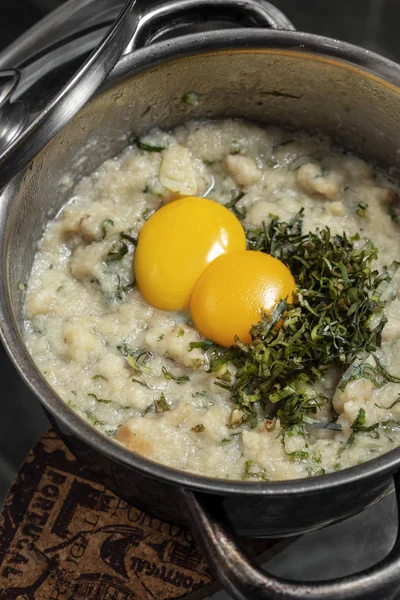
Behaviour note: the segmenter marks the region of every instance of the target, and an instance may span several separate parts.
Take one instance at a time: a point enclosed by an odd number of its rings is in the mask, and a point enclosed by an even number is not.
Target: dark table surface
[[[388,498],[375,507],[344,524],[330,528],[328,533],[318,532],[300,540],[289,553],[276,560],[273,566],[277,573],[286,573],[290,563],[290,574],[295,577],[338,576],[373,562],[387,551],[393,538],[395,529],[394,518],[395,510],[392,498]],[[275,4],[288,15],[298,29],[323,34],[363,46],[400,61],[400,37],[397,32],[400,19],[400,0],[307,0],[276,0]],[[20,464],[29,450],[45,429],[47,422],[36,399],[18,378],[4,351],[0,345],[0,366],[1,384],[0,401],[2,408],[0,423],[0,505]],[[0,50],[12,41],[50,10],[60,5],[63,0],[0,0]]]

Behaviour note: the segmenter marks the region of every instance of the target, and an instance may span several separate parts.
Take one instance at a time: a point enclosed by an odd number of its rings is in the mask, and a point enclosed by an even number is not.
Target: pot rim
[[[0,201],[0,218],[6,233],[0,248],[0,261],[2,272],[0,280],[0,338],[19,374],[44,407],[58,421],[99,453],[120,464],[124,464],[147,475],[173,485],[218,495],[273,496],[311,494],[359,482],[371,477],[388,475],[396,470],[400,463],[400,447],[360,465],[350,467],[334,473],[301,479],[257,483],[226,480],[202,476],[172,468],[135,454],[98,431],[80,417],[52,390],[38,370],[26,347],[14,318],[11,308],[9,293],[5,286],[7,249],[7,220],[13,197],[23,174],[7,186]],[[339,59],[338,63],[350,69],[361,68],[367,77],[377,78],[400,92],[400,65],[375,53],[357,46],[322,36],[299,32],[242,28],[187,35],[171,40],[162,41],[123,56],[99,92],[100,93],[114,84],[119,79],[156,66],[162,63],[170,62],[193,55],[225,51],[285,51],[295,55],[313,55],[318,60]]]

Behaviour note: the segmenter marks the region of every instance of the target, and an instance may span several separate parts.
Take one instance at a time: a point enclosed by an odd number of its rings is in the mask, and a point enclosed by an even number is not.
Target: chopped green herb
[[[360,248],[355,248],[353,242],[345,235],[333,235],[328,227],[303,235],[302,230],[303,209],[289,222],[281,222],[274,216],[259,229],[247,231],[247,248],[271,254],[286,264],[295,278],[297,288],[292,305],[283,298],[272,312],[251,329],[252,342],[245,346],[237,340],[235,346],[226,349],[213,345],[208,350],[211,371],[219,373],[216,384],[230,391],[232,403],[241,412],[241,422],[251,422],[254,402],[258,402],[269,419],[278,418],[286,431],[296,423],[315,423],[311,416],[328,402],[328,398],[309,390],[332,365],[343,373],[341,388],[354,377],[364,376],[373,369],[375,382],[400,381],[386,372],[378,360],[376,367],[368,366],[354,374],[353,363],[362,355],[368,356],[380,346],[382,330],[386,322],[383,311],[385,305],[384,296],[398,266],[394,264],[382,273],[372,270],[371,265],[378,255],[376,249],[370,241]],[[237,369],[234,382],[221,381],[220,374],[225,372],[230,362]],[[330,429],[339,430],[338,424],[326,424]],[[378,324],[371,327],[372,320],[378,317]],[[275,326],[283,321],[282,327]]]
[[[400,394],[398,397],[393,403],[386,407],[382,405],[376,404],[375,402],[375,406],[376,406],[379,408],[386,409],[384,410],[389,410],[391,409],[400,402]]]
[[[134,237],[123,232],[123,231],[121,232],[120,233],[120,238],[123,240],[127,241],[132,244],[136,247],[138,242],[137,238]]]
[[[168,403],[164,394],[165,393],[161,393],[160,398],[156,401],[152,403],[148,406],[144,412],[144,414],[146,414],[151,412],[153,413],[157,413],[161,414],[170,410],[170,407]]]
[[[183,337],[185,333],[186,332],[182,329],[180,329],[177,334],[177,337]]]
[[[134,372],[135,374],[140,375],[150,375],[152,372],[152,368],[146,364],[152,357],[152,353],[145,351],[143,353],[136,357],[129,355],[126,358],[127,362]]]
[[[215,346],[215,343],[211,340],[203,340],[205,341],[195,342],[190,342],[189,345],[189,352],[196,348],[198,348],[204,351],[206,351]]]
[[[62,290],[64,286],[63,285],[59,285],[61,286],[58,286],[57,290],[56,290],[58,294],[61,290],[62,292]]]
[[[362,201],[362,202],[359,203],[357,207],[356,214],[361,217],[366,217],[366,212],[368,208],[368,204]]]
[[[108,218],[103,220],[101,229],[102,231],[102,239],[105,239],[107,235],[107,228],[110,227],[114,227],[114,221]]]
[[[111,246],[107,255],[104,262],[108,265],[113,262],[119,261],[127,254],[129,250],[127,244],[124,242],[120,242],[114,241]]]
[[[299,451],[287,452],[285,454],[293,459],[305,459],[309,457],[309,453],[305,451],[297,450]]]
[[[192,431],[196,433],[200,433],[205,431],[205,427],[204,424],[199,424],[191,428],[191,432]]]
[[[245,464],[245,472],[241,479],[246,480],[252,480],[267,481],[270,479],[266,475],[266,470],[262,467],[251,460],[247,460]]]
[[[245,193],[243,192],[236,194],[235,190],[232,190],[231,193],[232,198],[229,202],[225,204],[225,207],[232,211],[239,219],[244,219],[246,214],[246,213],[245,209],[241,210],[237,209],[237,205],[241,199],[245,196]]]
[[[102,380],[107,381],[107,378],[101,375],[102,374],[97,374],[92,377],[92,380],[97,380],[101,379]]]
[[[178,384],[182,384],[190,380],[190,377],[185,375],[183,376],[176,376],[171,373],[167,370],[165,366],[162,367],[162,372],[166,380],[172,380],[176,382]]]
[[[241,153],[242,149],[240,142],[237,141],[237,140],[233,140],[232,139],[230,155],[236,155]]]
[[[160,153],[166,149],[165,147],[157,146],[153,146],[145,143],[139,140],[138,139],[137,144],[138,148],[144,151],[151,152]]]
[[[188,93],[183,95],[182,98],[182,102],[188,105],[193,106],[198,106],[200,101],[200,95],[195,92],[190,92]]]
[[[51,263],[48,268],[50,270],[54,269],[53,268],[53,264]]]
[[[162,334],[157,338],[157,342],[161,341],[164,337],[164,334]]]
[[[104,426],[105,424],[97,419],[90,411],[84,411],[88,421],[95,427],[98,426]]]
[[[131,381],[140,385],[143,387],[148,388],[149,390],[149,388],[148,384],[135,378],[132,378]]]
[[[117,428],[113,428],[115,429],[109,429],[104,431],[105,435],[109,437],[113,437],[117,431]]]
[[[170,410],[170,408],[168,404],[164,394],[162,392],[161,395],[159,399],[155,402],[155,409],[157,413],[163,413]]]
[[[148,208],[145,209],[142,214],[141,217],[144,221],[148,220],[151,215],[153,214],[154,210],[148,207]]]
[[[96,402],[104,404],[111,404],[112,402],[112,400],[100,398],[95,394],[93,393],[88,393],[88,396],[96,400]]]
[[[198,391],[194,393],[192,393],[192,397],[205,397],[207,396],[207,392],[203,390],[204,391]]]

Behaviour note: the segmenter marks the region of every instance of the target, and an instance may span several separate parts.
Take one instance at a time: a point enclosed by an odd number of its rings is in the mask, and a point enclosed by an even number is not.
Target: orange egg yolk
[[[178,311],[187,308],[193,290],[198,280],[210,264],[221,255],[246,249],[245,233],[239,221],[227,208],[212,200],[196,197],[185,197],[167,204],[154,213],[144,225],[139,235],[134,264],[137,286],[146,301],[154,307],[165,310]]]
[[[295,282],[288,268],[279,260],[263,252],[245,250],[230,253],[219,257],[211,264],[199,279],[194,288],[190,303],[190,312],[195,327],[203,336],[212,340],[222,346],[229,347],[235,343],[235,334],[245,345],[251,342],[250,327],[259,322],[263,315],[271,312],[280,300],[285,299],[290,303],[296,287]]]

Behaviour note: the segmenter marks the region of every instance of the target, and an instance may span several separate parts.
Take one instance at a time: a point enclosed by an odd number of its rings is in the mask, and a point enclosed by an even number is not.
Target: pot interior
[[[142,134],[154,125],[170,128],[188,119],[207,117],[232,116],[285,125],[302,129],[318,129],[337,137],[347,148],[372,160],[394,168],[400,167],[399,138],[400,93],[396,86],[350,63],[305,51],[244,47],[240,49],[216,50],[176,59],[168,59],[130,74],[131,67],[138,63],[138,58],[126,57],[124,66],[111,81],[58,135],[37,157],[22,177],[5,191],[0,206],[0,218],[5,226],[3,270],[3,282],[6,298],[6,318],[21,327],[23,298],[20,284],[27,282],[37,242],[40,238],[47,220],[55,216],[70,195],[77,179],[91,172],[106,159],[118,154],[134,136]],[[201,100],[197,106],[188,105],[181,99],[187,92],[196,92]],[[398,76],[397,66],[385,63],[393,81]],[[138,54],[145,57],[145,50]]]

